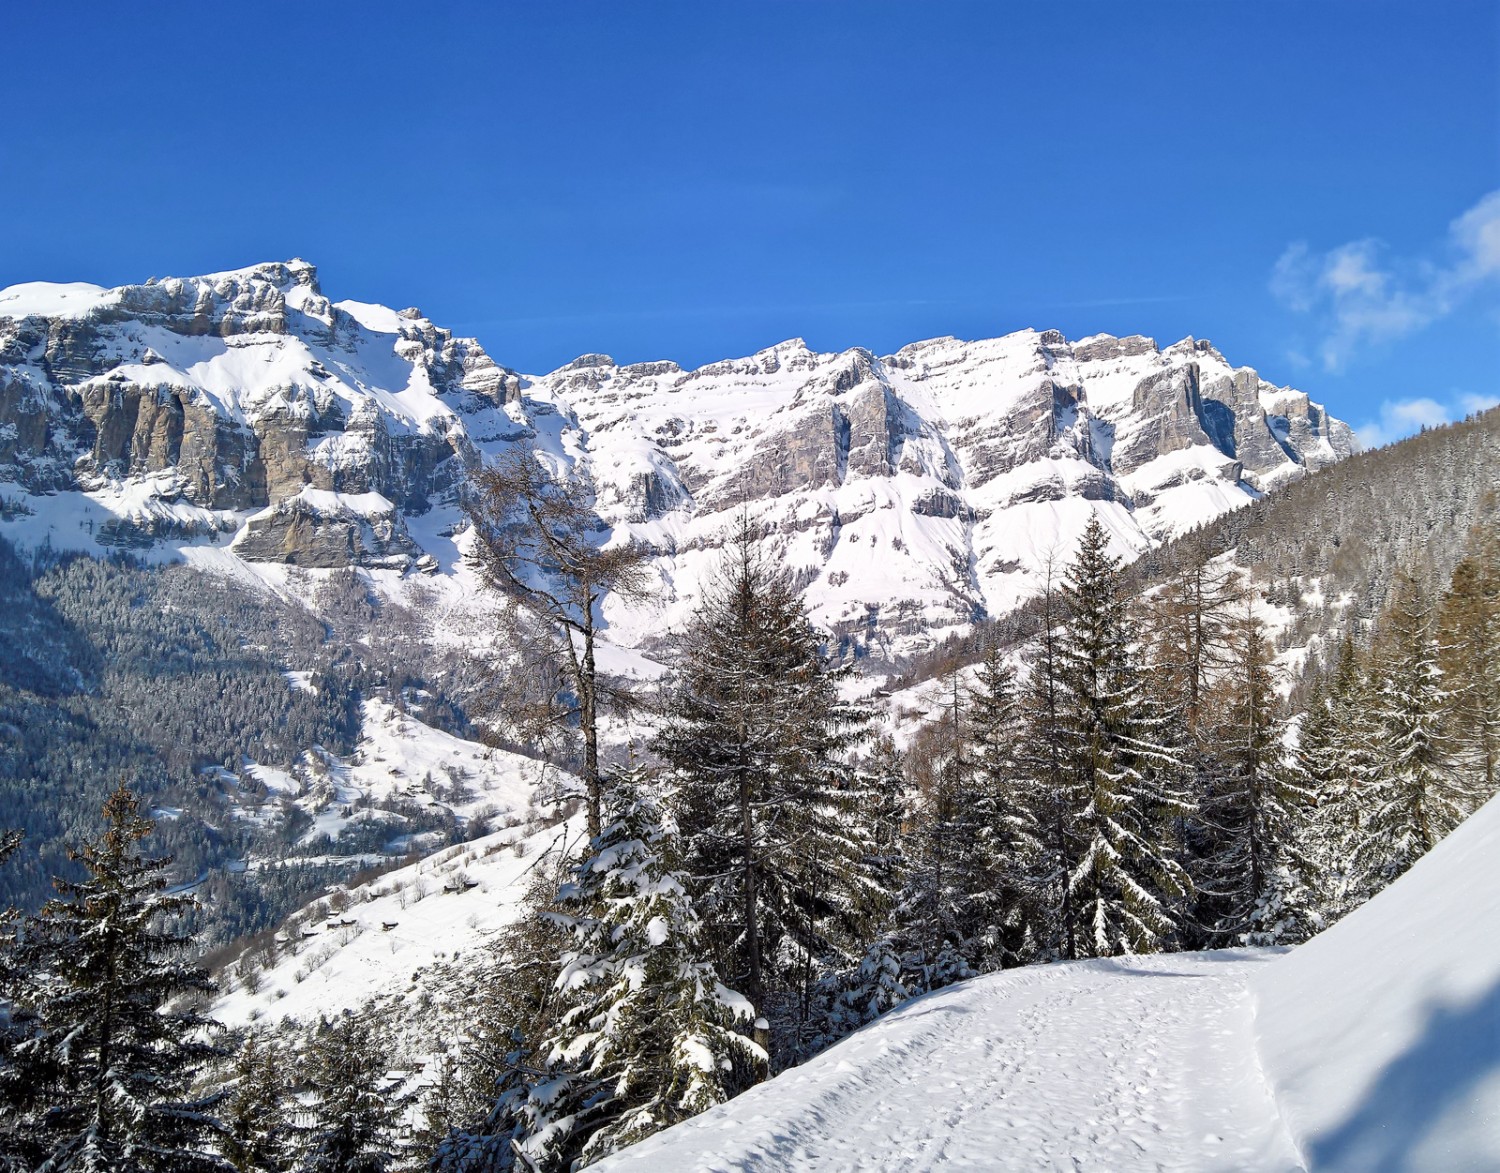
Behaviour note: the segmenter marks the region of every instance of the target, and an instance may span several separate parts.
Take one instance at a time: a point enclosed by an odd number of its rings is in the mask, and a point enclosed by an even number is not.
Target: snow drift
[[[1500,1169],[1500,874],[1500,799],[1493,799],[1381,895],[1314,940],[1254,976],[1251,984],[1260,1001],[1257,1029],[1262,1063],[1284,1117],[1310,1169],[1370,1173],[1410,1169],[1449,1173]]]

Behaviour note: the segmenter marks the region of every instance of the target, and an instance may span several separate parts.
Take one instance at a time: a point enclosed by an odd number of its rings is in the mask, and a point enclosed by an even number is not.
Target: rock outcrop
[[[293,261],[197,278],[169,279],[118,289],[34,284],[0,291],[0,480],[32,494],[83,491],[121,515],[109,534],[239,533],[230,548],[242,558],[318,567],[353,565],[393,569],[453,564],[456,551],[421,550],[405,521],[440,508],[444,522],[421,527],[424,542],[452,542],[462,479],[476,463],[518,441],[536,445],[560,472],[591,478],[603,537],[641,542],[655,553],[661,597],[651,608],[604,607],[616,639],[644,645],[692,605],[726,532],[743,510],[757,519],[814,613],[851,656],[895,657],[1034,593],[1048,563],[1063,564],[1089,515],[1101,513],[1125,557],[1353,452],[1352,432],[1297,390],[1272,386],[1199,339],[1160,348],[1151,338],[1102,335],[1072,343],[1055,331],[1024,331],[989,340],[928,339],[881,358],[864,349],[819,355],[799,339],[689,371],[669,361],[619,365],[607,355],[585,355],[546,376],[524,377],[412,310],[327,300],[309,263]]]

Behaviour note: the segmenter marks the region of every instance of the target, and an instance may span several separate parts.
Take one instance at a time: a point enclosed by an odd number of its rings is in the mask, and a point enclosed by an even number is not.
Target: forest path
[[[601,1169],[681,1173],[723,1170],[913,1171],[946,1170],[1190,1171],[1295,1171],[1303,1168],[1260,1070],[1253,1033],[1254,1004],[1246,980],[1279,953],[1236,950],[1115,959],[1030,967],[970,981],[905,1005],[831,1050],[734,1100],[597,1166]]]

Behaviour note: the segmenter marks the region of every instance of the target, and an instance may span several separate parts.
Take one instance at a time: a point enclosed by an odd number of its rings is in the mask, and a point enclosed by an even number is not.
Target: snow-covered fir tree
[[[1024,963],[1036,956],[1039,914],[1026,880],[1043,848],[1033,821],[1025,812],[1021,764],[1022,716],[1014,668],[992,645],[976,667],[966,698],[966,722],[973,773],[973,787],[986,875],[981,904],[983,922],[981,963],[987,968]]]
[[[1066,834],[1078,844],[1077,862],[1067,879],[1076,926],[1070,931],[1082,956],[1158,951],[1171,946],[1190,881],[1174,853],[1172,821],[1192,812],[1181,793],[1182,760],[1167,744],[1169,723],[1147,696],[1119,581],[1119,561],[1108,554],[1108,535],[1095,515],[1086,528],[1062,590],[1068,620],[1057,653]]]
[[[710,947],[724,980],[744,993],[778,1037],[759,1036],[777,1066],[799,1053],[813,1016],[813,991],[823,975],[855,962],[864,948],[855,931],[863,901],[859,891],[868,879],[860,864],[870,853],[867,824],[858,815],[866,794],[849,757],[865,734],[867,713],[839,696],[840,673],[826,663],[819,640],[787,575],[774,563],[756,528],[743,518],[687,634],[689,656],[665,726],[652,745],[672,769],[687,866]]]
[[[236,1173],[282,1173],[291,1167],[290,1072],[295,1068],[290,1055],[273,1041],[254,1030],[246,1033],[233,1063],[219,1115],[222,1127],[218,1150]]]
[[[406,1155],[400,1135],[401,1118],[415,1095],[402,1089],[403,1079],[392,1073],[388,1047],[373,1025],[361,1015],[347,1013],[331,1022],[322,1022],[309,1041],[300,1066],[300,1108],[293,1114],[297,1173],[391,1173]]]
[[[1417,577],[1405,572],[1399,575],[1395,596],[1380,630],[1373,667],[1373,693],[1378,759],[1369,777],[1358,788],[1355,835],[1349,855],[1356,888],[1374,892],[1400,875],[1470,813],[1472,795],[1449,758],[1443,725],[1445,693],[1431,615]]]
[[[140,814],[137,797],[121,783],[104,805],[105,832],[70,853],[86,872],[83,880],[55,880],[59,895],[27,923],[8,994],[14,1010],[29,1021],[12,1053],[8,1083],[19,1076],[25,1088],[7,1087],[4,1139],[9,1153],[27,1168],[56,1173],[191,1173],[227,1168],[216,1152],[219,1094],[194,1094],[196,1078],[221,1052],[209,1038],[216,1025],[183,1004],[213,991],[207,973],[188,959],[192,938],[175,927],[194,905],[190,897],[166,895],[168,859],[144,856],[139,848],[154,826]]]
[[[1040,600],[1039,631],[1029,650],[1027,684],[1020,697],[1022,732],[1015,761],[1018,837],[1035,845],[1033,851],[1013,861],[1024,897],[1031,909],[1036,946],[1041,959],[1078,958],[1078,924],[1071,879],[1082,857],[1082,845],[1073,827],[1074,791],[1068,782],[1062,662],[1064,612],[1053,563],[1046,563]]]
[[[725,1100],[735,1085],[734,1073],[763,1069],[768,1057],[745,1033],[756,1015],[746,998],[724,986],[706,955],[702,929],[688,890],[689,876],[678,867],[679,844],[671,815],[646,772],[637,767],[614,776],[605,792],[606,825],[559,894],[556,918],[571,937],[557,977],[558,1018],[548,1038],[544,1072],[530,1088],[517,1139],[518,1151],[535,1170],[563,1170],[583,1166]]]
[[[546,1058],[558,1013],[557,960],[568,944],[567,934],[555,921],[557,891],[571,876],[575,861],[559,850],[538,858],[520,904],[520,914],[483,953],[477,968],[473,1026],[459,1045],[458,1103],[450,1110],[456,1121],[438,1147],[431,1164],[432,1173],[500,1173],[516,1168],[518,1142],[530,1134],[534,1117],[529,1106],[531,1090],[540,1080],[551,1077]]]
[[[902,939],[907,947],[908,984],[918,991],[930,990],[973,975],[981,963],[988,935],[993,877],[979,769],[970,742],[966,698],[958,670],[949,673],[934,696],[935,716],[919,733],[913,747],[918,792],[910,810],[910,826],[905,836],[906,872],[898,913]]]

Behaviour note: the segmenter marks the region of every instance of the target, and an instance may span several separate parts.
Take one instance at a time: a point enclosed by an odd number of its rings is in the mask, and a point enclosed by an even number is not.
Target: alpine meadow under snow
[[[1039,331],[820,355],[798,340],[694,369],[586,355],[546,375],[521,375],[415,311],[326,298],[310,263],[295,261],[118,288],[32,283],[0,290],[0,875],[11,909],[0,922],[0,1171],[471,1173],[719,1169],[1482,1170],[1500,1167],[1500,891],[1490,867],[1500,836],[1500,408],[1370,453],[1308,396],[1230,364],[1210,343]]]

